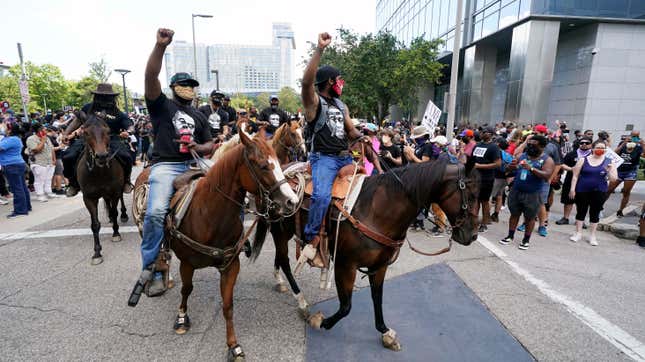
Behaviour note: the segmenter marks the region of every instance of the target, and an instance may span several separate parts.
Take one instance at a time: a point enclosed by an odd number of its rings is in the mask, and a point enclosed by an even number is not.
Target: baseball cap
[[[270,97],[270,101],[274,99],[279,100],[278,96],[274,94],[273,93]]]
[[[474,133],[473,131],[469,129],[466,129],[462,131],[459,136],[462,137],[474,137]]]
[[[180,82],[184,82],[189,83],[189,85],[193,87],[197,87],[199,86],[199,82],[197,80],[193,79],[191,75],[189,73],[181,72],[180,72],[175,74],[171,77],[170,84],[171,87],[175,85],[176,83]]]
[[[319,84],[325,82],[330,79],[334,79],[340,75],[341,75],[339,70],[333,67],[328,65],[324,65],[317,70],[315,80],[315,84]]]
[[[439,135],[430,140],[431,141],[429,142],[436,143],[439,145],[443,146],[449,143],[446,137],[442,135]]]
[[[210,97],[213,98],[213,97],[217,98],[221,98],[220,99],[224,97],[224,94],[218,90],[214,90],[210,93]]]
[[[546,126],[539,124],[534,127],[534,131],[538,133],[542,133],[544,134],[548,133],[548,130]]]

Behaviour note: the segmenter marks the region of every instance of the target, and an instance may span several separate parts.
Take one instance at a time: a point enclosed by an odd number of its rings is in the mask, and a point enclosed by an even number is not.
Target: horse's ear
[[[238,133],[240,137],[241,142],[246,146],[248,146],[253,143],[252,142],[250,137],[246,132],[246,123],[241,121],[238,125]]]
[[[254,137],[259,137],[263,139],[266,139],[266,127],[260,127],[258,132],[256,133]]]

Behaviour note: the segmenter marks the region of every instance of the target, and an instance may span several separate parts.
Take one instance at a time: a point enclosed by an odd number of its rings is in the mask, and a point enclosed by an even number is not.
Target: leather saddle
[[[357,181],[352,183],[355,165],[351,164],[345,166],[339,170],[334,181],[331,194],[333,199],[345,200],[345,197],[358,185]],[[311,178],[308,178],[305,188],[305,194],[311,198],[313,191],[313,184]],[[356,173],[356,178],[360,175],[366,175],[366,170],[361,166],[357,166],[359,167]],[[309,175],[311,175],[311,170],[309,166],[307,170]],[[352,190],[349,189],[351,185]]]

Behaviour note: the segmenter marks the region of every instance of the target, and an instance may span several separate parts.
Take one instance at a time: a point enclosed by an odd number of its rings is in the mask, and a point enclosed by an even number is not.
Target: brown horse
[[[226,333],[229,360],[242,360],[244,355],[235,335],[233,320],[233,291],[240,265],[238,256],[243,242],[243,225],[240,216],[245,195],[249,192],[271,205],[277,214],[287,214],[292,212],[298,201],[296,196],[286,182],[274,152],[265,141],[263,132],[259,137],[251,138],[242,132],[240,136],[241,143],[222,155],[203,178],[198,180],[191,204],[177,231],[201,245],[197,248],[184,240],[178,238],[171,232],[166,232],[166,238],[170,240],[171,248],[180,260],[181,290],[182,298],[174,328],[178,334],[183,334],[191,327],[187,312],[187,300],[193,289],[192,279],[194,270],[214,265],[221,271],[220,287],[223,314],[226,322]]]
[[[334,276],[340,307],[334,315],[326,319],[319,311],[308,320],[312,327],[330,329],[350,312],[352,295],[356,273],[359,268],[366,270],[369,278],[374,308],[376,329],[381,333],[382,342],[385,347],[395,350],[400,350],[400,344],[395,332],[386,326],[383,318],[382,305],[383,283],[389,263],[395,258],[401,241],[405,239],[408,227],[421,208],[437,202],[446,214],[453,228],[451,238],[461,244],[468,245],[477,238],[477,217],[473,212],[478,186],[478,175],[476,171],[469,172],[464,165],[449,163],[445,160],[411,165],[367,178],[351,214],[362,226],[390,240],[400,242],[395,246],[389,245],[368,236],[349,220],[341,221],[338,233],[339,240],[335,240],[337,222],[331,218],[339,213],[335,210],[327,214],[325,226],[329,241],[330,254],[336,254]],[[282,251],[295,233],[302,237],[307,219],[307,212],[301,208],[293,217],[271,224],[270,228],[278,254],[285,258],[288,271],[288,260]],[[253,258],[259,255],[265,235],[258,227],[253,246]],[[288,277],[295,294],[298,285]],[[298,223],[294,222],[296,217],[300,219]]]
[[[275,132],[271,141],[271,145],[275,151],[281,166],[296,161],[304,161],[306,154],[305,142],[302,133],[302,129],[297,121],[290,121],[280,126]]]
[[[103,260],[101,253],[102,249],[99,238],[100,224],[98,216],[98,202],[103,197],[113,229],[112,241],[117,242],[121,240],[117,218],[118,214],[118,203],[123,198],[124,172],[121,165],[109,148],[109,128],[100,115],[90,115],[89,118],[81,111],[81,119],[88,119],[84,123],[84,129],[85,149],[77,164],[77,176],[85,205],[90,214],[91,220],[91,228],[94,240],[94,254],[92,258],[92,265],[99,265]]]

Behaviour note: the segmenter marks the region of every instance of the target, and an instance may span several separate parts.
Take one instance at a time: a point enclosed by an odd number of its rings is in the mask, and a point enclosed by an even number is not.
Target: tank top
[[[531,173],[530,171],[518,166],[517,172],[513,184],[515,189],[523,193],[536,193],[541,191],[543,184],[547,181]],[[529,159],[525,152],[520,157],[518,161],[526,160],[533,168],[541,170],[545,162],[550,157],[543,153],[541,157],[535,160]]]
[[[608,188],[607,177],[607,172],[606,168],[612,160],[605,157],[602,163],[597,166],[592,166],[588,161],[588,157],[585,157],[578,179],[576,187],[576,192],[591,192],[596,191],[603,192],[607,192]]]

